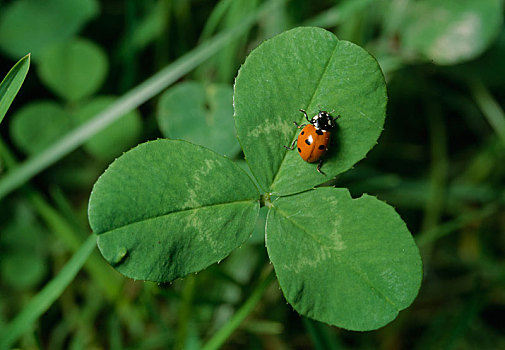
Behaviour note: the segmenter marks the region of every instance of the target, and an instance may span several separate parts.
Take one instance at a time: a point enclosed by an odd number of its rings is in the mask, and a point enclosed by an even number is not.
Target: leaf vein
[[[188,208],[184,209],[171,211],[169,212],[154,216],[143,218],[139,220],[121,225],[108,230],[99,232],[95,232],[95,234],[100,235],[104,234],[109,233],[116,230],[122,229],[126,227],[148,221],[153,220],[164,217],[169,215],[174,214],[185,212],[190,212],[196,210],[212,207],[227,205],[233,204],[248,203],[253,203],[257,201],[257,199],[251,199],[247,200],[243,200],[230,202],[217,203],[208,205],[204,205],[192,208]]]
[[[341,263],[345,265],[368,286],[373,291],[377,294],[382,298],[396,310],[399,311],[400,309],[389,297],[375,286],[370,281],[362,271],[357,268],[354,260],[351,262],[354,264],[349,264],[349,262],[344,259],[338,259],[340,264]],[[295,226],[301,230],[305,233],[317,243],[323,246],[323,244],[316,236],[309,232],[302,226],[294,220],[290,218],[291,216],[279,209],[275,208],[283,217],[291,222]],[[351,258],[350,256],[346,257],[350,260]]]

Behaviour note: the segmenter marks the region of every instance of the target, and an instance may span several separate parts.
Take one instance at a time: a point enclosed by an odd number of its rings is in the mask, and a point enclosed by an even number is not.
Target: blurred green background
[[[0,200],[0,332],[27,304],[56,275],[90,234],[87,222],[87,201],[94,182],[115,157],[141,142],[161,137],[182,138],[204,145],[243,164],[241,150],[234,136],[232,101],[233,80],[246,55],[261,42],[285,30],[302,25],[320,26],[334,32],[340,38],[361,45],[377,58],[388,83],[389,102],[385,128],[377,146],[355,168],[339,176],[332,184],[350,189],[353,196],[370,193],[394,206],[408,225],[421,250],[425,277],[417,300],[392,323],[378,331],[362,333],[346,331],[301,317],[286,303],[276,282],[269,288],[257,307],[222,348],[228,349],[505,349],[505,113],[505,40],[503,0],[288,0],[143,0],[0,0],[0,77],[4,76],[18,59],[31,51],[32,65],[23,86],[0,127],[0,183],[15,167],[14,163],[39,158],[46,148],[91,118],[181,56],[192,68],[174,84],[128,113],[49,166],[35,172],[31,180]],[[199,349],[243,304],[268,262],[263,240],[263,222],[259,222],[251,240],[222,262],[192,276],[162,286],[123,278],[95,251],[77,277],[16,345],[25,349]],[[202,62],[192,63],[193,54],[216,36],[236,29],[266,4],[272,8],[257,15],[253,25]],[[187,115],[195,116],[189,128]]]

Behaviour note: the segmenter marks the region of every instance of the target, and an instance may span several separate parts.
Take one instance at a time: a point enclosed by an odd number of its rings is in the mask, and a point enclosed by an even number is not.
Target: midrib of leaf
[[[318,82],[310,99],[308,104],[307,105],[306,110],[310,110],[314,101],[315,95],[316,97],[319,90],[321,83],[322,80],[326,74],[330,63],[335,53],[338,46],[339,41],[337,41],[333,50],[333,51],[325,65],[323,72],[319,78],[318,77]],[[287,155],[288,149],[287,151],[286,149],[281,162],[277,170],[273,180],[271,184],[270,185],[270,189],[272,189],[272,186],[276,183],[278,174],[284,163]],[[298,132],[297,130],[294,134],[295,138]],[[303,117],[299,120],[303,121],[305,117]],[[294,140],[294,138],[291,139]]]
[[[389,304],[398,312],[400,309],[389,297],[375,286],[370,281],[362,271],[355,266],[359,266],[359,264],[356,264],[355,260],[352,260],[352,264],[350,264],[344,259],[340,256],[337,256],[338,262],[344,264],[368,286],[370,290],[374,291],[378,295],[382,298]],[[316,236],[309,232],[302,226],[295,221],[291,219],[291,215],[286,215],[287,213],[277,208],[273,208],[276,210],[286,219],[302,231],[309,237],[313,239],[316,243],[322,246],[324,245],[320,241]],[[349,260],[351,260],[351,256],[345,257]]]
[[[323,244],[317,237],[317,236],[307,231],[306,231],[305,227],[302,226],[295,221],[291,219],[291,216],[293,215],[287,215],[287,213],[280,209],[274,207],[274,210],[278,211],[280,214],[284,216],[284,218],[291,222],[291,223],[302,231],[308,236],[314,240],[317,244],[322,246]]]
[[[109,233],[116,230],[122,229],[129,226],[138,224],[144,222],[161,218],[171,215],[185,212],[189,212],[202,209],[220,206],[240,204],[245,203],[253,203],[259,199],[250,199],[248,200],[244,200],[228,202],[219,203],[204,205],[197,207],[189,208],[167,212],[159,215],[143,218],[139,220],[115,227],[110,230],[99,232],[94,232],[95,234],[100,235]]]
[[[363,272],[355,266],[360,266],[354,262],[356,261],[349,259],[352,257],[348,256],[349,260],[353,263],[352,265],[348,263],[345,259],[340,259],[339,262],[345,265],[359,277],[369,288],[371,290],[381,297],[389,304],[398,312],[400,309],[389,297],[374,285],[373,285]]]

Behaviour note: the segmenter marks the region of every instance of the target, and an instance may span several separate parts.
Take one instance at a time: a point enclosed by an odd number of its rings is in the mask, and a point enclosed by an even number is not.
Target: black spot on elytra
[[[301,149],[299,148],[298,147],[298,152],[301,153]]]
[[[307,145],[311,145],[311,141],[310,143],[309,139],[305,139],[305,142]]]
[[[318,146],[319,150],[322,150],[326,147],[323,145],[319,145],[319,148]]]
[[[303,132],[302,130],[301,135],[304,135],[304,131]]]
[[[316,129],[316,133],[319,135],[323,135],[323,131],[319,129]]]

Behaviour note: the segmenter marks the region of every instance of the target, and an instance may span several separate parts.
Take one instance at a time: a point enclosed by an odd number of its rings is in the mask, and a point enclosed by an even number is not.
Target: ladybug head
[[[324,131],[328,131],[334,127],[335,125],[335,118],[331,116],[328,112],[324,111],[319,111],[319,113],[312,118],[310,122],[313,124],[316,129],[319,129]]]

